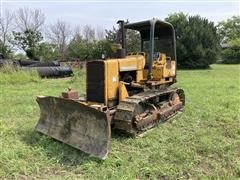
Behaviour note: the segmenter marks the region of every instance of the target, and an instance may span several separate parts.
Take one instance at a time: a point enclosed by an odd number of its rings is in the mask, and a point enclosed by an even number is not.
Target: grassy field
[[[184,112],[147,133],[145,137],[134,139],[113,135],[111,152],[105,161],[92,158],[77,150],[34,131],[39,115],[39,110],[35,99],[36,95],[52,95],[57,96],[69,86],[84,93],[85,89],[85,77],[84,72],[76,72],[74,78],[58,79],[40,79],[34,73],[30,74],[23,72],[8,73],[0,72],[0,89],[1,93],[0,102],[0,179],[4,178],[29,179],[33,178],[52,179],[153,179],[197,178],[203,177],[233,179],[231,178],[240,178],[240,65],[213,65],[210,70],[179,71],[177,86],[185,89],[186,99],[186,106]]]

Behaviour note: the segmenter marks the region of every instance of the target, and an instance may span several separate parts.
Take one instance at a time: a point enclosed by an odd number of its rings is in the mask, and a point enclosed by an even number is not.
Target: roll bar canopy
[[[154,39],[157,37],[169,37],[171,40],[173,49],[168,50],[173,52],[173,57],[175,61],[177,61],[176,50],[176,43],[174,27],[170,23],[157,19],[153,19],[151,20],[143,21],[124,25],[124,28],[129,29],[136,30],[140,32],[142,43],[143,45],[143,41],[149,41],[150,44],[149,49],[149,56],[150,61],[148,67],[148,77],[150,78],[152,75],[153,53],[154,55]]]

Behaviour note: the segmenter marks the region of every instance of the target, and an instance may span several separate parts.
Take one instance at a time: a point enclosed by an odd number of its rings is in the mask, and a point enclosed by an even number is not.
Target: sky
[[[111,29],[113,25],[116,25],[117,20],[122,19],[126,20],[127,19],[131,22],[135,22],[155,18],[164,19],[168,15],[175,12],[182,12],[187,13],[190,15],[194,15],[198,14],[203,17],[207,18],[215,23],[227,19],[234,15],[240,15],[240,0],[191,0],[150,0],[122,0],[124,1],[116,0],[41,0],[0,0],[0,8],[1,14],[8,10],[13,11],[19,8],[25,7],[41,9],[46,17],[46,24],[53,24],[59,19],[68,22],[73,27],[77,25],[83,26],[88,24],[94,27],[100,27],[108,29]]]

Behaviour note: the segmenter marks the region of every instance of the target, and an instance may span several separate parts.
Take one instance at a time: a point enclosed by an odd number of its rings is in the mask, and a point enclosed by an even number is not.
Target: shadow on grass
[[[52,159],[58,163],[62,165],[70,166],[75,167],[88,162],[92,161],[96,162],[100,164],[104,162],[105,161],[95,157],[91,157],[87,154],[81,151],[61,142],[43,134],[37,132],[33,130],[27,130],[29,131],[24,131],[24,134],[22,140],[28,145],[34,149],[38,149],[43,152],[42,154],[46,155],[49,159]]]
[[[34,149],[40,149],[49,159],[53,159],[60,164],[64,164],[63,165],[75,167],[88,162],[93,161],[99,164],[101,164],[105,161],[95,157],[92,157],[82,151],[72,147],[69,145],[65,144],[46,135],[40,133],[33,130],[30,130],[22,132],[24,134],[22,138],[23,141],[28,145]],[[120,142],[122,142],[131,137],[115,131],[112,131],[112,135],[111,139],[113,138]]]

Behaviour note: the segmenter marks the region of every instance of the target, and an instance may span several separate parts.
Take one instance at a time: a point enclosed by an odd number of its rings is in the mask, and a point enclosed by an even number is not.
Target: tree
[[[16,31],[13,31],[14,40],[14,44],[18,46],[21,49],[26,52],[26,55],[31,59],[38,60],[40,59],[39,55],[39,51],[41,42],[43,39],[42,35],[40,31],[44,24],[45,20],[45,15],[38,9],[23,8],[19,8],[16,12],[14,16],[15,21],[16,25]]]
[[[21,8],[19,8],[15,14],[15,21],[18,28],[21,32],[25,32],[26,30],[39,31],[40,31],[42,27],[44,24],[45,20],[45,16],[41,11],[40,9]]]
[[[15,44],[21,49],[26,52],[26,54],[30,59],[39,60],[39,47],[40,43],[43,38],[41,32],[37,31],[34,31],[30,29],[28,29],[23,32],[15,32],[13,31],[14,40],[14,44]]]
[[[96,30],[95,29],[88,25],[87,25],[83,27],[83,32],[79,26],[77,26],[74,31],[74,35],[68,46],[67,51],[67,57],[81,60],[98,59],[100,59],[103,53],[111,54],[110,53],[111,49],[111,43],[107,40],[106,39],[102,39],[103,32],[100,31],[99,28]],[[95,36],[95,32],[97,36],[96,38]]]
[[[221,38],[221,42],[223,43],[227,43],[229,41],[236,39],[240,37],[240,16],[234,16],[225,21],[221,21],[217,26],[218,30],[218,32]]]
[[[96,30],[96,38],[97,40],[101,40],[105,39],[105,32],[103,28],[99,26],[98,26]]]
[[[127,30],[126,37],[126,48],[127,52],[140,52],[141,50],[141,40],[140,33],[138,31],[132,30]]]
[[[21,53],[18,53],[14,55],[13,58],[13,59],[18,60],[26,60],[26,58],[27,58],[25,54]]]
[[[107,40],[101,40],[97,41],[89,42],[85,39],[84,39],[80,36],[75,36],[70,42],[67,51],[67,56],[70,58],[74,58],[82,60],[96,59],[100,59],[103,53],[104,54],[110,54],[111,48],[111,43]]]
[[[38,52],[37,50],[38,54],[38,58],[39,56],[41,60],[44,61],[48,61],[57,60],[58,56],[58,49],[56,45],[45,42],[44,42],[40,44],[39,47]]]
[[[240,38],[236,38],[238,39],[230,40],[228,43],[228,47],[225,49],[223,49],[221,54],[222,56],[222,63],[229,64],[239,64],[240,62]]]
[[[97,41],[94,45],[94,48],[92,54],[92,58],[95,59],[101,59],[102,55],[103,54],[108,55],[110,54],[112,50],[111,49],[111,44],[108,40],[105,39]]]
[[[169,22],[174,26],[176,34],[177,52],[178,67],[185,68],[208,68],[210,64],[214,63],[218,57],[220,45],[220,40],[213,22],[208,22],[210,21],[197,15],[195,16],[189,16],[183,13],[175,13],[170,15],[165,20]]]
[[[223,63],[231,64],[236,63],[240,63],[240,20],[240,16],[233,16],[232,18],[228,19],[225,21],[220,22],[217,27],[218,27],[218,32],[221,38],[222,50],[221,54]]]
[[[10,55],[11,51],[10,45],[11,37],[11,32],[14,28],[13,21],[14,16],[13,15],[10,11],[6,11],[4,15],[1,17],[0,18],[0,53],[4,56],[2,57],[6,58]]]
[[[73,39],[70,42],[67,49],[67,57],[70,58],[74,58],[82,60],[99,59],[103,56],[101,55],[107,53],[105,54],[109,55],[111,51],[111,42],[113,41],[105,39],[104,36],[105,32],[99,27],[95,30],[94,28],[89,25],[85,25],[82,29],[78,26],[75,28],[74,33]]]
[[[89,25],[85,25],[83,28],[83,38],[88,42],[92,42],[96,39],[95,36],[95,29]]]
[[[82,39],[81,37],[74,37],[70,42],[67,49],[67,57],[70,58],[76,58],[82,60],[86,60],[89,55],[89,48],[87,46],[87,41]]]
[[[132,30],[128,29],[126,32],[126,52],[139,52],[141,47],[141,40],[139,32],[137,31]],[[106,39],[112,43],[120,41],[117,39],[119,38],[118,29],[113,26],[113,29],[111,30],[105,30],[106,32]],[[127,24],[129,23],[128,20],[124,23]]]
[[[117,38],[117,34],[118,30],[113,26],[112,30],[108,30],[106,29],[105,31],[106,35],[106,39],[111,42],[111,43],[116,42]]]
[[[50,25],[50,28],[48,33],[47,31],[47,36],[54,45],[55,43],[58,49],[60,59],[63,60],[65,57],[66,50],[67,48],[67,44],[69,40],[71,35],[70,26],[69,24],[63,21],[58,20],[56,24],[54,24]]]

